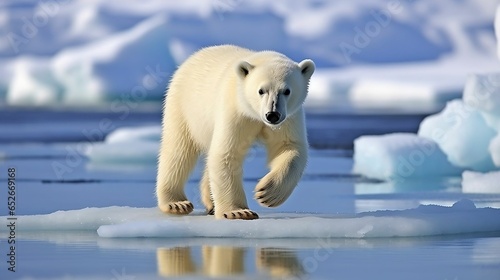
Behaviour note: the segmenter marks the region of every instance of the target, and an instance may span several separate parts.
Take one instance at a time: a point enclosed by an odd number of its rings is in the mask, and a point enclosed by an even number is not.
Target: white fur
[[[172,78],[167,94],[164,109],[162,138],[159,159],[157,182],[157,195],[159,208],[169,213],[169,204],[187,200],[184,191],[184,185],[200,154],[206,154],[206,169],[200,184],[203,204],[209,209],[215,207],[215,218],[223,218],[225,214],[248,208],[242,184],[242,162],[250,146],[257,140],[262,140],[268,151],[269,173],[260,180],[255,189],[255,197],[263,206],[274,207],[280,205],[288,198],[301,177],[307,161],[307,142],[302,104],[307,94],[309,80],[314,70],[314,63],[307,59],[298,64],[281,54],[272,51],[256,52],[234,46],[227,45],[205,48],[194,54],[180,66]],[[280,123],[273,125],[266,121],[265,114],[273,109],[281,114]],[[284,96],[283,92],[287,87],[291,92],[289,96]],[[260,88],[265,89],[265,94],[259,95]]]

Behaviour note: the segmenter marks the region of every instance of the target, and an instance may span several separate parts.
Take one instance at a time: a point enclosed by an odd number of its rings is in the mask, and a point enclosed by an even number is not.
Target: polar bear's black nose
[[[271,124],[275,124],[279,121],[281,116],[279,112],[270,112],[266,113],[266,118]]]

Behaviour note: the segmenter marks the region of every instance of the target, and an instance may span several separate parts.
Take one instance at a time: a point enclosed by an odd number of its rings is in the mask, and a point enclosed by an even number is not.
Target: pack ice
[[[463,94],[463,98],[449,101],[443,111],[425,118],[421,124],[417,135],[405,135],[399,134],[380,136],[362,136],[355,141],[354,163],[354,172],[369,177],[381,179],[391,179],[401,177],[410,177],[458,175],[461,170],[468,170],[484,172],[499,170],[500,163],[500,74],[475,74],[469,76]],[[402,172],[402,170],[413,170],[413,172]]]

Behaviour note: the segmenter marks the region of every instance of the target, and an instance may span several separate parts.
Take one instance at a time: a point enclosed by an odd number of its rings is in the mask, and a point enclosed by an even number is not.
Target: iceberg
[[[385,180],[390,179],[401,181],[412,178],[435,176],[452,176],[461,174],[461,169],[451,165],[446,156],[437,144],[431,140],[409,133],[395,133],[379,136],[361,136],[354,141],[354,162],[353,173],[360,174],[370,178]]]
[[[463,98],[464,102],[467,106],[476,110],[482,115],[487,125],[499,132],[500,132],[500,73],[489,73],[487,74],[475,74],[469,75],[463,94]]]
[[[50,68],[50,63],[49,59],[26,56],[17,59],[12,67],[15,74],[10,82],[6,98],[7,103],[11,105],[29,105],[34,106],[52,104],[57,104],[61,99],[63,95],[61,86],[57,81]]]
[[[449,161],[455,166],[472,169],[478,171],[489,171],[495,168],[490,154],[488,148],[490,142],[496,134],[495,130],[488,126],[478,110],[466,105],[461,99],[448,102],[444,110],[439,113],[425,118],[420,125],[418,135],[435,141],[447,156]]]
[[[466,105],[477,110],[478,110],[488,126],[496,131],[496,135],[489,143],[488,150],[496,167],[500,167],[500,73],[490,73],[488,74],[482,74],[470,75],[465,88],[463,98]]]
[[[393,179],[403,177],[413,177],[457,175],[465,169],[486,172],[499,169],[500,163],[500,74],[471,74],[467,80],[462,99],[456,99],[448,102],[441,112],[427,117],[422,121],[416,136],[406,135],[402,137],[396,134],[381,136],[363,136],[355,140],[354,150],[354,172],[376,179]],[[412,137],[419,140],[409,141]],[[414,162],[408,161],[413,158]],[[418,162],[421,157],[422,163]]]
[[[158,100],[162,99],[167,81],[175,69],[174,60],[171,56],[167,46],[168,40],[168,35],[165,31],[166,27],[166,19],[158,16],[146,20],[128,30],[113,35],[106,39],[78,47],[70,48],[59,53],[54,58],[52,64],[54,74],[65,90],[65,102],[75,104],[82,102],[108,101],[118,99],[121,103],[134,102],[139,102],[153,99]]]
[[[489,151],[491,155],[492,159],[494,163],[497,167],[500,167],[500,133],[492,139],[489,145]]]

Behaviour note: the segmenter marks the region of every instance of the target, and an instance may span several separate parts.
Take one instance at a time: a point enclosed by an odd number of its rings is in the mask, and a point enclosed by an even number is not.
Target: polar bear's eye
[[[290,89],[287,89],[282,93],[286,96],[290,95]]]
[[[265,93],[263,89],[259,89],[258,93],[260,94],[258,95],[263,95]]]

